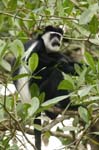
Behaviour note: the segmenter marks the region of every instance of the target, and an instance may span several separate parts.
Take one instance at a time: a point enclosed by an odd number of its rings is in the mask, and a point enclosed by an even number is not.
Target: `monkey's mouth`
[[[52,46],[60,46],[60,45],[59,41],[54,41],[53,43],[52,41]]]

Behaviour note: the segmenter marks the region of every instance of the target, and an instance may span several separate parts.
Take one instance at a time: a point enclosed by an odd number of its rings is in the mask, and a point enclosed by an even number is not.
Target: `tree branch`
[[[71,17],[65,17],[53,16],[55,15],[51,16],[52,15],[48,16],[46,14],[46,16],[39,14],[39,16],[43,17],[42,20],[42,21],[49,20],[57,20],[64,19],[73,20],[77,20],[78,22],[78,19]],[[12,18],[17,19],[15,18],[19,19],[23,21],[26,21],[33,22],[33,20],[34,19],[31,19],[23,18],[15,14],[14,16],[13,14],[6,12],[0,11],[0,14],[5,15],[10,17],[14,17]],[[35,19],[34,21],[41,21],[41,19]]]
[[[23,127],[21,125],[17,119],[16,121],[16,118],[8,111],[6,107],[4,107],[5,110],[8,114],[13,120],[14,121],[15,121],[16,126],[19,126],[17,128],[21,131],[23,135],[26,140],[34,149],[35,150],[37,150],[33,143],[29,140],[25,134]],[[11,129],[11,124],[10,127]]]

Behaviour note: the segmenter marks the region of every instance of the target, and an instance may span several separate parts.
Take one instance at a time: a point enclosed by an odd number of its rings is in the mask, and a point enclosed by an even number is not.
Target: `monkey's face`
[[[47,32],[42,36],[43,42],[44,40],[45,47],[48,52],[57,52],[61,49],[60,48],[62,42],[62,38],[63,38],[62,34],[61,34],[57,32]]]

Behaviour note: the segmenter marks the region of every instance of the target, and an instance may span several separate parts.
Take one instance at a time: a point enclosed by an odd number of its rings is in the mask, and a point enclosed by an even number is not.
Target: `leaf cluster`
[[[33,147],[34,147],[24,134],[28,130],[22,130],[27,124],[30,128],[32,126],[40,130],[44,131],[45,127],[48,127],[44,135],[49,138],[52,134],[53,135],[60,139],[66,148],[75,149],[79,148],[80,143],[87,143],[88,140],[93,141],[93,145],[99,145],[99,143],[89,135],[99,135],[99,131],[97,130],[92,133],[90,130],[98,121],[99,119],[98,111],[99,112],[99,48],[99,39],[98,35],[99,25],[99,4],[98,0],[37,0],[5,0],[1,0],[0,3],[0,82],[2,86],[7,87],[7,84],[24,77],[32,77],[37,79],[40,78],[36,74],[32,74],[38,66],[39,60],[38,55],[35,53],[31,56],[28,62],[28,65],[22,61],[25,55],[24,51],[24,47],[23,43],[32,38],[35,39],[36,34],[42,31],[42,30],[46,25],[50,25],[61,26],[64,30],[64,42],[62,46],[62,50],[67,54],[79,61],[83,64],[83,68],[75,64],[75,69],[78,76],[73,76],[64,74],[64,80],[59,84],[58,89],[68,90],[70,94],[63,96],[54,98],[44,103],[45,93],[40,93],[38,86],[35,84],[32,85],[30,90],[33,97],[31,104],[22,104],[18,102],[19,98],[18,93],[7,95],[6,87],[5,90],[4,95],[0,95],[0,124],[3,126],[0,126],[1,135],[0,138],[0,149],[8,150],[13,149],[18,150],[19,148],[18,144],[14,141],[11,147],[10,142],[14,140],[19,141],[16,130],[20,130],[28,143]],[[41,116],[42,122],[47,122],[47,126],[45,125],[44,127],[34,124],[34,119],[37,114],[44,111],[49,109],[53,111],[53,107],[56,112],[60,112],[62,117],[53,121],[50,123],[48,118]],[[77,112],[68,112],[67,109],[61,112],[52,106],[64,99],[68,98],[68,96],[71,100],[71,106],[80,105]],[[13,77],[12,76],[13,72],[21,65],[24,66],[28,71],[28,73],[23,74]],[[62,119],[66,118],[73,118],[72,127],[66,125]],[[62,122],[62,128],[58,127],[54,133],[49,130],[59,122]],[[79,141],[77,138],[80,132],[83,131],[83,133]],[[64,131],[70,131],[70,136],[65,135]],[[10,65],[13,64],[13,59],[16,59],[15,63],[13,67]],[[10,132],[8,134],[4,131],[8,130]],[[25,147],[24,142],[20,143]]]

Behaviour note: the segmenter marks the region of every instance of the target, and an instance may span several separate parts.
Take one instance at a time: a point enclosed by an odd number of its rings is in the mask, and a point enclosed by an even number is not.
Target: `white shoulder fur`
[[[17,84],[17,89],[20,95],[22,103],[31,103],[31,95],[29,89],[29,82],[28,84],[29,79],[27,75],[26,77],[25,77],[18,79]],[[23,65],[20,69],[20,70],[19,74],[28,73],[28,72],[24,66]]]
[[[26,62],[28,58],[31,53],[35,47],[37,45],[38,41],[35,41],[26,51],[24,56],[25,60]]]
[[[31,103],[31,96],[29,88],[29,77],[28,76],[18,79],[17,84],[17,89],[20,95],[22,103]],[[37,41],[32,44],[31,45],[26,51],[23,57],[26,62],[29,57],[31,53],[37,44],[39,42]],[[28,74],[29,73],[27,69],[23,66],[20,68],[19,74],[24,74],[24,73]]]

